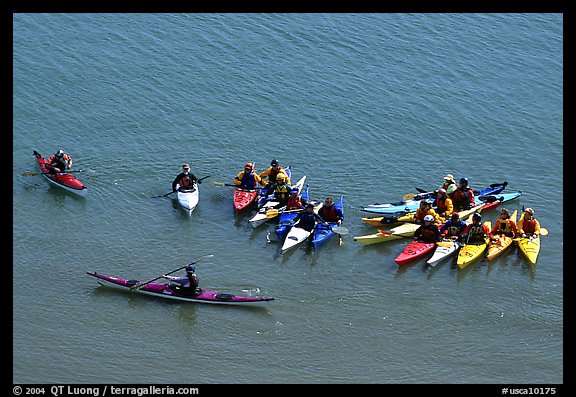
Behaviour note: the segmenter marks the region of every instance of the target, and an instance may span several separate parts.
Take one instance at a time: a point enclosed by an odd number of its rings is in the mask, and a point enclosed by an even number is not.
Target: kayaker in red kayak
[[[233,183],[240,188],[252,190],[257,188],[258,183],[263,183],[259,175],[255,173],[254,167],[254,163],[248,162],[245,166],[243,171],[240,171],[234,180]]]
[[[518,222],[517,227],[517,232],[522,238],[529,236],[538,237],[540,233],[540,226],[539,221],[534,218],[534,210],[531,208],[526,208],[521,218]]]
[[[440,217],[446,218],[450,217],[454,209],[453,200],[447,195],[447,191],[443,188],[438,190],[436,198],[432,205],[436,207],[436,211]]]
[[[461,241],[461,236],[466,228],[467,223],[460,219],[458,212],[453,212],[450,219],[445,223],[441,226],[440,231],[442,237],[446,237],[456,241]]]
[[[182,165],[182,173],[178,174],[172,183],[172,191],[175,192],[176,190],[176,186],[179,184],[180,189],[184,189],[189,190],[193,188],[196,183],[202,183],[202,181],[197,178],[194,174],[190,172],[190,165],[186,163]]]
[[[47,160],[47,162],[50,166],[49,173],[53,174],[56,173],[60,173],[65,172],[66,169],[70,169],[72,166],[73,159],[66,153],[61,149],[54,154],[50,156]]]
[[[423,223],[414,233],[413,239],[418,241],[427,242],[433,243],[434,242],[440,241],[440,232],[437,226],[434,222],[434,216],[430,214],[424,216]]]
[[[491,231],[492,235],[498,235],[502,234],[509,237],[514,237],[517,232],[517,225],[510,217],[509,211],[505,208],[501,208],[500,217],[495,221]]]
[[[454,191],[450,197],[453,200],[454,208],[460,211],[469,209],[475,206],[474,191],[469,186],[469,182],[467,178],[461,178],[459,182],[459,187]]]
[[[467,243],[481,242],[485,242],[485,238],[488,237],[492,238],[490,230],[486,225],[481,223],[482,216],[478,213],[474,213],[471,224],[467,225],[462,235],[462,240]]]
[[[197,294],[202,291],[198,288],[199,282],[199,278],[195,272],[196,268],[194,265],[189,265],[185,268],[186,274],[185,276],[176,276],[162,275],[161,277],[174,282],[178,284],[174,289],[179,292],[190,294]]]
[[[325,221],[331,223],[338,223],[338,225],[341,225],[343,217],[343,214],[341,210],[335,206],[331,197],[327,197],[323,205],[318,212],[318,215]]]

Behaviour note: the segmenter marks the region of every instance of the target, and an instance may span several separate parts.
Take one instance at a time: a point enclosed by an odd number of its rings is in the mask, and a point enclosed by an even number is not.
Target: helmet
[[[477,213],[474,213],[473,218],[473,220],[481,221],[482,217],[481,214]]]
[[[248,162],[247,164],[246,162],[245,169],[252,171],[253,169],[253,163]]]
[[[462,177],[459,181],[460,184],[468,184],[468,179],[463,177],[463,179]]]
[[[274,159],[273,159],[270,164],[271,166],[275,166],[279,165],[279,164],[278,160]]]
[[[276,177],[276,180],[279,181],[285,181],[286,179],[286,175],[283,173],[278,173]]]
[[[297,188],[299,187],[293,187],[290,192],[292,193],[290,194],[297,194],[299,189]]]
[[[534,215],[534,210],[531,208],[526,208],[525,211],[526,212],[532,214],[530,215]]]
[[[445,194],[446,192],[447,191],[443,188],[442,188],[438,190],[438,193],[442,193]]]
[[[56,157],[61,158],[63,157],[64,153],[65,152],[61,149],[59,149],[55,154]]]
[[[433,216],[429,214],[428,216],[427,214],[424,218],[424,221],[428,222],[432,222],[434,219],[434,217]]]
[[[188,265],[186,268],[186,272],[189,273],[194,273],[196,269],[197,268],[193,265]]]

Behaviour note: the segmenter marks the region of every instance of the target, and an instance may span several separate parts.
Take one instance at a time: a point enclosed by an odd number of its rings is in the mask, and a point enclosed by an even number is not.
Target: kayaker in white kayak
[[[200,184],[203,182],[197,178],[194,174],[190,172],[190,165],[186,163],[182,165],[182,173],[178,174],[172,183],[172,191],[175,192],[176,190],[176,186],[179,185],[179,189],[189,190],[193,189],[196,183]]]
[[[196,294],[202,291],[198,288],[199,282],[199,278],[195,272],[196,268],[194,265],[188,265],[185,269],[186,275],[182,276],[178,276],[162,275],[161,277],[174,282],[180,285],[174,287],[176,291],[185,293],[190,294]]]
[[[240,188],[245,189],[251,190],[256,189],[257,185],[262,182],[262,181],[259,175],[255,173],[254,164],[250,162],[247,162],[242,172],[241,170],[233,181],[234,184]]]
[[[61,173],[66,171],[66,169],[70,169],[72,166],[73,159],[66,153],[60,148],[56,153],[50,156],[47,161],[50,166],[49,173]]]
[[[465,229],[466,229],[467,223],[460,219],[458,212],[453,212],[450,219],[441,226],[440,231],[441,236],[449,238],[455,241],[461,241],[461,237]]]
[[[440,232],[437,226],[434,222],[434,216],[430,214],[424,216],[423,223],[414,233],[413,239],[418,241],[427,242],[436,242],[440,240]]]
[[[526,208],[522,216],[518,222],[517,227],[517,232],[522,238],[530,236],[534,237],[538,237],[540,233],[540,226],[539,221],[534,218],[534,210],[531,208]]]
[[[313,230],[317,223],[321,223],[329,227],[330,225],[316,213],[314,211],[314,204],[308,203],[306,207],[305,211],[300,212],[289,225],[290,227],[297,224],[297,228],[298,227],[310,232]]]
[[[458,188],[454,191],[450,197],[453,201],[454,207],[458,211],[470,209],[476,205],[475,203],[474,192],[469,186],[469,182],[467,178],[461,178],[459,182]]]
[[[343,218],[343,214],[341,210],[335,206],[331,197],[327,197],[323,205],[318,212],[318,215],[325,221],[331,223],[336,223],[339,225],[341,225]]]

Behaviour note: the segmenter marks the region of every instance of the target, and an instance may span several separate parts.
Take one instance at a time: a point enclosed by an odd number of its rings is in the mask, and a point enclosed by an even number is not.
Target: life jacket
[[[290,210],[294,209],[298,209],[302,208],[302,204],[301,197],[297,195],[290,195],[288,198],[287,205],[287,209]]]
[[[276,186],[274,192],[274,199],[277,201],[282,202],[286,202],[290,194],[291,187],[287,184],[282,185],[276,184]]]
[[[419,207],[416,212],[415,217],[418,221],[424,222],[424,217],[429,214],[433,216],[435,222],[437,220],[438,216],[435,210],[431,208],[426,208],[428,209],[423,210]]]
[[[420,237],[422,240],[432,242],[437,240],[437,234],[436,229],[437,228],[432,225],[428,226],[422,226]]]
[[[193,188],[193,184],[189,174],[187,174],[182,177],[179,182],[180,188],[188,190]]]
[[[336,211],[336,209],[334,205],[330,206],[322,206],[319,211],[319,216],[327,222],[337,222],[338,220],[338,215]]]
[[[460,209],[465,208],[471,208],[474,204],[474,194],[471,188],[462,189],[458,188],[452,194],[451,198],[454,204],[454,206]]]
[[[471,226],[468,232],[469,236],[467,240],[470,241],[482,241],[484,240],[484,236],[486,232],[482,224],[478,224],[478,225],[471,224]]]
[[[494,228],[492,229],[495,233],[508,235],[512,235],[514,231],[514,229],[512,225],[512,221],[509,219],[503,219],[499,218],[495,223]]]
[[[447,213],[444,215],[451,215],[451,213],[453,209],[453,205],[452,200],[447,196],[442,197],[444,198],[440,198],[436,200],[436,206],[439,214],[440,213]]]
[[[535,232],[536,228],[536,222],[534,218],[527,220],[523,218],[522,219],[521,227],[524,234],[532,234]]]
[[[317,221],[316,214],[312,213],[307,213],[309,212],[305,211],[298,215],[299,219],[298,226],[299,227],[308,231],[312,231],[315,226]]]
[[[458,236],[465,228],[465,224],[464,224],[459,221],[457,223],[453,223],[450,219],[446,224],[447,235],[450,236]]]
[[[241,184],[241,188],[242,187],[246,189],[254,189],[256,186],[255,180],[254,173],[247,173],[244,171],[242,171],[243,175],[240,180]]]

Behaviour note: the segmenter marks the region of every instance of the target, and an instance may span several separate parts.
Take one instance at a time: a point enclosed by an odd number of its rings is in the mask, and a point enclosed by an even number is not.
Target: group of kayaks
[[[432,267],[446,259],[456,256],[456,263],[459,269],[463,269],[472,263],[483,257],[490,261],[507,251],[516,242],[520,252],[526,257],[530,264],[535,265],[540,249],[540,237],[510,237],[498,234],[492,241],[488,237],[483,241],[469,244],[449,239],[431,243],[415,240],[408,243],[400,254],[396,257],[395,261],[400,267],[421,259],[427,259],[426,264]],[[380,215],[373,217],[363,217],[362,221],[379,228],[376,233],[354,237],[354,240],[367,245],[413,237],[420,224],[415,222],[414,215],[422,199],[432,203],[434,200],[432,192],[417,195],[413,198],[392,203],[384,204],[373,204],[362,208],[362,211]],[[518,198],[522,195],[521,191],[503,193],[508,182],[493,184],[489,187],[475,192],[479,204],[471,209],[458,212],[460,219],[470,223],[474,213],[486,211],[497,207],[501,204]],[[399,224],[389,230],[379,229],[387,224]],[[517,211],[514,211],[510,218],[516,223]],[[483,223],[490,229],[492,224],[489,220]]]
[[[304,209],[292,210],[279,206],[272,195],[264,196],[259,194],[258,189],[244,189],[235,186],[232,197],[235,211],[242,212],[252,209],[257,210],[248,221],[254,229],[273,219],[277,221],[274,232],[275,240],[282,241],[281,252],[287,252],[308,240],[315,249],[324,245],[337,234],[346,234],[347,229],[336,223],[323,224],[319,222],[311,232],[301,228],[294,222],[296,215]],[[426,262],[430,267],[456,255],[457,268],[462,269],[482,257],[492,260],[506,251],[515,243],[531,264],[535,264],[540,250],[540,238],[499,236],[492,241],[488,239],[480,243],[468,244],[449,239],[431,243],[414,240],[407,245],[394,261],[401,267],[419,259],[427,258]],[[368,245],[403,239],[412,237],[420,225],[414,221],[414,214],[422,200],[433,203],[435,193],[419,190],[418,194],[400,201],[384,204],[371,204],[360,209],[374,216],[361,218],[365,223],[378,227],[375,233],[354,237],[354,240],[364,245]],[[105,285],[163,298],[204,303],[229,304],[249,304],[270,301],[275,298],[258,296],[241,296],[206,290],[192,295],[182,292],[169,283],[159,283],[149,282],[138,288],[140,281],[110,276],[88,271],[100,285]],[[508,182],[491,184],[487,189],[475,191],[479,204],[468,210],[459,212],[460,219],[470,221],[474,213],[489,210],[521,196],[521,191],[503,192]],[[86,196],[88,189],[76,176],[69,172],[51,173],[49,163],[34,149],[34,155],[41,173],[50,184],[57,186],[82,197]],[[198,185],[188,191],[178,189],[178,202],[188,213],[192,212],[199,202]],[[316,204],[313,211],[318,212],[324,201],[311,201],[305,175],[294,184],[303,200]],[[343,212],[343,194],[334,203]],[[381,229],[385,224],[395,226],[388,230]],[[517,210],[510,217],[516,223]],[[286,167],[286,172],[291,178],[291,167]],[[484,223],[490,228],[492,224],[488,221]]]

